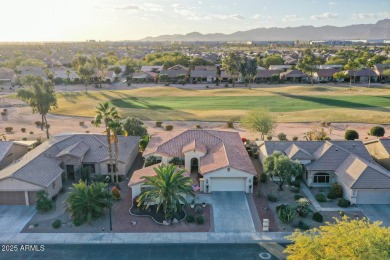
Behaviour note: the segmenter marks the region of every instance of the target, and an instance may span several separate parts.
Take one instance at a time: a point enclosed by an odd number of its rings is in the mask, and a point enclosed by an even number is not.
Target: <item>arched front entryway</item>
[[[199,162],[197,158],[192,158],[191,161],[191,173],[199,173]]]

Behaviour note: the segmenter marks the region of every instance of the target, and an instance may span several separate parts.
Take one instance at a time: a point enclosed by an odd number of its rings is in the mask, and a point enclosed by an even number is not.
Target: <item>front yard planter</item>
[[[206,208],[206,203],[204,201],[202,204],[203,209],[205,206]]]
[[[150,209],[143,209],[142,207],[132,206],[129,211],[130,214],[136,216],[148,216],[152,218],[154,222],[164,225],[169,225],[180,222],[181,221],[186,218],[186,213],[183,206],[179,212],[175,213],[175,215],[171,218],[173,219],[165,219],[165,216],[161,208],[157,213],[156,208],[156,207],[157,206],[153,205],[148,208]]]

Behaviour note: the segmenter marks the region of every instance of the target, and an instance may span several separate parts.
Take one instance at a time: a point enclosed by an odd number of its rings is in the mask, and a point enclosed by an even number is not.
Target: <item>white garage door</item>
[[[211,178],[211,192],[216,191],[246,191],[246,179],[244,178]]]
[[[358,191],[357,198],[357,204],[390,204],[390,191],[376,190],[371,190],[373,191],[368,190],[364,190],[362,191]]]

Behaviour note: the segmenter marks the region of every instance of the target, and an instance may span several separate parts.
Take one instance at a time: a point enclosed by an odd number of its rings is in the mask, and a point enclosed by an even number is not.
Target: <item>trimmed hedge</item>
[[[186,222],[191,223],[195,221],[195,217],[192,215],[187,215],[186,218]]]
[[[173,130],[173,126],[171,125],[166,125],[165,129],[166,131],[170,131]]]
[[[203,216],[197,216],[195,219],[197,224],[204,224],[205,222],[205,220]]]
[[[162,122],[160,121],[158,121],[155,123],[156,127],[161,127],[162,126]]]
[[[62,221],[58,219],[56,220],[52,223],[52,227],[56,229],[60,228],[62,224],[61,222]]]
[[[353,130],[348,130],[346,131],[344,136],[345,140],[352,140],[359,139],[359,135],[357,131]]]
[[[323,217],[321,213],[317,212],[315,212],[312,217],[313,220],[317,222],[322,223],[323,221]]]
[[[385,129],[383,127],[379,126],[375,126],[370,129],[370,134],[373,136],[379,137],[383,137],[385,133]]]
[[[345,208],[350,206],[350,201],[343,198],[341,198],[340,200],[339,198],[338,205],[340,207],[341,207]]]
[[[322,193],[317,193],[315,197],[318,202],[326,202],[326,198],[324,194]]]
[[[334,189],[332,189],[328,192],[327,197],[328,199],[332,199],[332,200],[337,198],[336,191],[335,193]]]

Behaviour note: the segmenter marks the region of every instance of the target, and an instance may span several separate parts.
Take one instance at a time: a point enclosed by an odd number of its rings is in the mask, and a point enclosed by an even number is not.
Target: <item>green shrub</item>
[[[303,221],[299,221],[298,223],[298,227],[303,230],[306,230],[310,229],[310,226],[304,222]]]
[[[95,121],[93,120],[91,120],[91,124],[94,125]]]
[[[300,194],[295,194],[294,197],[295,200],[299,200],[300,199],[305,197]]]
[[[25,137],[21,139],[23,140],[21,141],[27,141],[27,138]]]
[[[298,137],[297,136],[293,136],[292,139],[293,141],[297,141],[298,139]]]
[[[276,202],[278,199],[276,195],[272,194],[267,194],[267,197],[268,201],[272,202]]]
[[[227,127],[230,128],[234,128],[234,126],[233,122],[227,122]]]
[[[196,125],[196,127],[197,129],[201,129],[201,125],[197,124],[199,125]]]
[[[313,220],[317,222],[322,223],[323,221],[323,217],[321,213],[319,212],[315,212],[312,217]]]
[[[309,213],[310,212],[309,205],[310,204],[308,199],[304,198],[302,198],[297,201],[298,206],[297,204],[296,210],[299,216],[304,217],[306,217]]]
[[[60,228],[62,223],[61,224],[61,220],[58,219],[56,220],[52,223],[52,227],[56,229]]]
[[[187,215],[185,219],[186,219],[186,222],[191,223],[195,221],[195,217],[192,215]]]
[[[295,181],[291,181],[291,184],[292,186],[300,188],[301,184],[302,183],[298,180],[293,180]]]
[[[336,191],[335,193],[334,189],[330,189],[330,190],[327,195],[327,198],[332,200],[337,198]]]
[[[350,206],[350,201],[343,198],[342,198],[338,200],[338,206],[341,207],[345,208]]]
[[[291,186],[290,191],[294,193],[299,193],[300,192],[300,188],[298,187],[292,187]]]
[[[13,131],[13,127],[5,127],[5,131],[8,133]]]
[[[36,199],[37,197],[36,205],[36,209],[40,212],[47,212],[53,209],[54,205],[53,201],[48,197],[48,193],[46,191],[42,190],[36,193]]]
[[[33,134],[35,133],[32,131],[29,132],[31,136]]]
[[[171,125],[166,125],[165,129],[166,131],[170,131],[173,130],[173,126]]]
[[[259,157],[259,152],[258,154],[257,152],[253,154],[253,158],[256,159],[260,158]]]
[[[156,127],[161,127],[162,126],[162,122],[160,121],[158,121],[155,123]]]
[[[267,138],[268,141],[271,141],[272,139],[272,135],[268,135]]]
[[[199,216],[197,216],[196,219],[195,218],[197,224],[204,224],[205,220],[203,216],[201,215]]]
[[[383,137],[385,133],[385,129],[383,127],[379,126],[375,126],[370,129],[370,134],[373,136],[379,137]]]
[[[261,173],[260,176],[260,182],[265,183],[266,182],[268,178],[267,174],[263,173]]]
[[[4,116],[8,113],[3,111],[2,111],[1,114],[3,116]]]
[[[80,121],[79,124],[80,126],[84,126],[84,122],[82,121]]]
[[[21,128],[21,132],[24,133],[26,132],[26,128]]]
[[[344,136],[345,140],[352,140],[359,139],[359,135],[357,131],[353,130],[348,130],[346,131]]]
[[[317,193],[315,197],[318,202],[326,202],[326,198],[324,194],[322,193]]]
[[[75,218],[73,221],[73,223],[75,226],[79,226],[85,222],[83,219],[79,218]]]
[[[37,126],[41,126],[41,121],[35,121],[35,125]]]
[[[276,209],[278,214],[278,218],[284,223],[289,223],[294,219],[296,215],[296,211],[292,206],[284,204],[282,204],[276,207]]]
[[[332,186],[332,191],[333,189],[335,193],[338,198],[342,198],[343,196],[343,190],[342,186],[336,183],[333,183]]]
[[[287,137],[285,133],[282,132],[277,135],[277,136],[280,141],[287,141]]]

